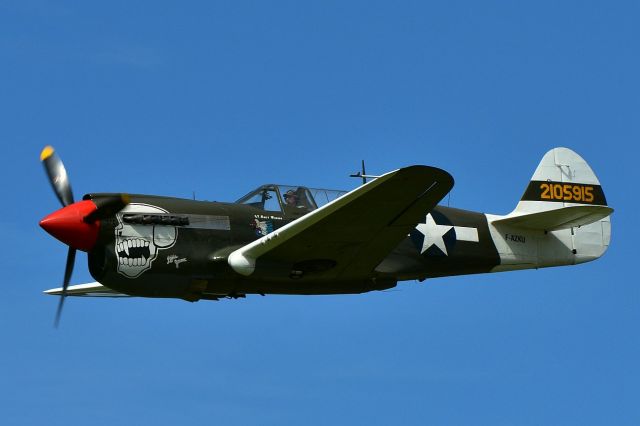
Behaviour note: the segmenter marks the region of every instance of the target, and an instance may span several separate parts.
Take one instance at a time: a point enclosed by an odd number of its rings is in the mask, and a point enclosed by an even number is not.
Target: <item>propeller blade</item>
[[[51,146],[46,146],[42,151],[40,155],[40,159],[43,164],[48,177],[56,195],[63,206],[66,206],[73,203],[73,196],[66,170],[62,162]]]
[[[130,202],[130,198],[128,194],[120,194],[119,196],[115,196],[104,199],[103,197],[92,201],[96,204],[97,208],[82,219],[86,223],[92,223],[98,220],[101,220],[114,215],[120,211]]]
[[[65,270],[62,291],[59,301],[54,324],[56,328],[58,327],[60,320],[65,299],[67,295],[67,289],[70,282],[73,270],[75,260],[76,250],[75,248],[69,247]]]

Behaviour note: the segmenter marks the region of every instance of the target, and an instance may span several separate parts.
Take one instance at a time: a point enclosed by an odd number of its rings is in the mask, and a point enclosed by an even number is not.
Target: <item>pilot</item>
[[[293,189],[289,189],[284,195],[285,202],[287,206],[294,207],[296,207],[298,203],[298,197]]]

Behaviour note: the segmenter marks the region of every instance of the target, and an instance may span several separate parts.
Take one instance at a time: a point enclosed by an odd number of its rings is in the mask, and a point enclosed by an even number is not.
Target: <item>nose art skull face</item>
[[[159,250],[170,248],[175,244],[177,237],[177,229],[173,226],[161,225],[124,223],[123,214],[132,213],[164,214],[169,212],[161,208],[145,204],[128,204],[116,217],[119,223],[115,229],[115,252],[117,259],[117,272],[129,278],[136,278],[151,267],[153,262],[157,257]]]

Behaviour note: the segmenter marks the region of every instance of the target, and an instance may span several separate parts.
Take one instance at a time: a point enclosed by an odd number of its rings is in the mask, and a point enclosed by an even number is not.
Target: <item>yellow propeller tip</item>
[[[48,145],[42,151],[40,155],[40,161],[43,161],[50,157],[54,152],[54,150],[52,146]]]

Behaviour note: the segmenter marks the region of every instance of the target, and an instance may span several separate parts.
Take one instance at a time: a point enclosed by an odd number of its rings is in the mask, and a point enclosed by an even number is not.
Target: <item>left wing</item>
[[[411,166],[388,173],[352,191],[324,206],[231,253],[227,261],[233,269],[242,275],[265,279],[274,278],[298,277],[308,274],[319,278],[341,280],[367,278],[374,269],[407,235],[415,226],[453,187],[453,178],[444,170],[426,166]]]
[[[97,297],[133,297],[128,295],[117,292],[97,282],[70,286],[67,289],[67,296]],[[62,295],[62,288],[55,288],[44,291],[45,294],[54,295]]]

